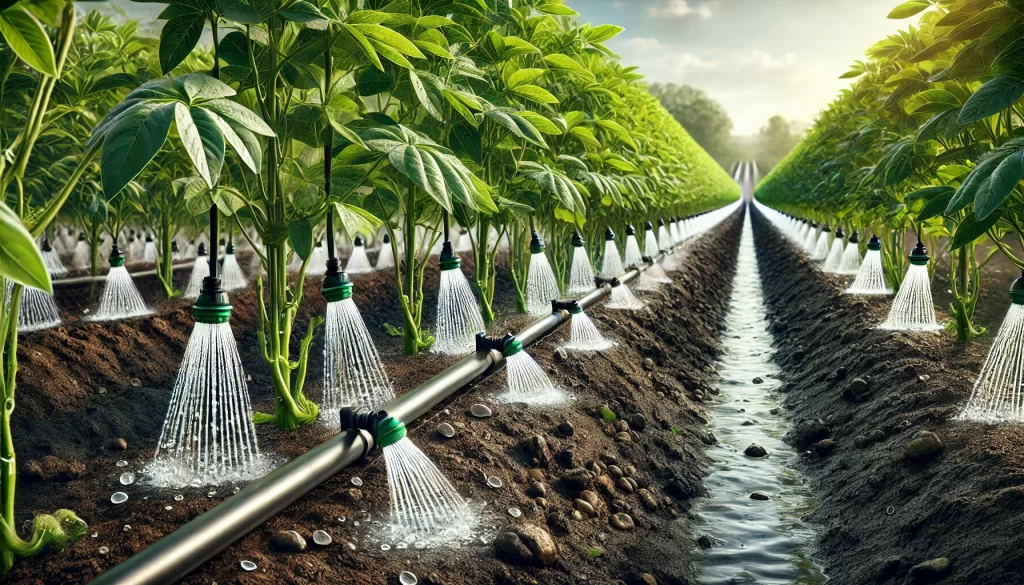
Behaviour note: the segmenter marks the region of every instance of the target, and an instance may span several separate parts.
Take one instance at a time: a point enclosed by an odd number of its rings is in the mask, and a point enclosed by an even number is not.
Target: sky
[[[754,134],[775,113],[806,126],[850,81],[837,78],[874,43],[917,20],[886,20],[886,15],[901,0],[566,0],[566,4],[580,12],[582,22],[619,24],[627,30],[607,44],[628,65],[635,65],[650,81],[687,84],[703,90],[728,109],[737,137]],[[151,22],[165,5],[115,0],[111,4],[119,6],[141,22]]]
[[[566,0],[566,4],[580,12],[582,22],[619,24],[627,30],[607,44],[628,65],[635,65],[650,81],[685,84],[700,88],[725,107],[734,123],[734,135],[754,135],[770,116],[778,114],[807,125],[851,81],[838,79],[854,60],[862,59],[867,48],[889,35],[916,22],[916,18],[896,22],[885,17],[901,0]]]

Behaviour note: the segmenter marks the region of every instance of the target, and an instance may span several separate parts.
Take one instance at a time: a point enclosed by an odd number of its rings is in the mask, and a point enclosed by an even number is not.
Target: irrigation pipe
[[[248,485],[238,493],[93,580],[93,585],[172,585],[313,489],[345,469],[364,460],[373,448],[373,437],[365,431],[343,431]],[[414,389],[380,408],[407,425],[478,379],[494,373],[505,359],[499,351],[472,353]],[[536,320],[515,336],[527,347],[552,332],[571,318],[567,311],[560,311]],[[611,286],[605,285],[595,289],[578,301],[585,310],[610,294]],[[623,285],[633,281],[647,268],[646,264],[628,271],[618,279]]]
[[[70,278],[58,279],[52,280],[52,286],[55,288],[94,283],[101,283],[106,281],[106,274],[95,276],[85,276]],[[158,275],[156,269],[153,269],[130,273],[132,278],[139,278]],[[175,271],[190,269],[194,266],[194,261],[189,261],[176,264],[172,264],[172,270]]]

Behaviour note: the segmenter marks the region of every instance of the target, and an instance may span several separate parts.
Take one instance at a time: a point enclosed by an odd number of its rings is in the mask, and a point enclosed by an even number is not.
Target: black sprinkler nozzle
[[[914,265],[927,265],[930,259],[925,246],[922,242],[919,241],[908,257],[909,261]]]
[[[225,253],[228,254],[234,254],[235,250],[233,243],[228,243],[225,249]]]
[[[382,242],[385,244],[390,244],[391,242],[390,234],[385,233],[383,237]]]
[[[503,352],[507,346],[518,340],[513,334],[509,333],[502,337],[487,336],[483,331],[476,334],[476,351],[481,352],[494,351]]]
[[[837,227],[836,231],[835,236],[840,239],[844,237],[844,232],[841,226]]]
[[[563,301],[559,300],[552,300],[552,313],[557,313],[561,311],[573,312],[579,308],[579,303],[577,299]]]
[[[646,230],[651,231],[649,230],[653,230],[653,225],[651,221],[645,221],[644,225],[645,229]]]
[[[830,227],[827,224],[822,227],[821,231],[826,233],[831,231]]]
[[[659,218],[657,224],[659,228],[665,226],[665,223],[663,219],[661,218]]]
[[[636,231],[633,225],[631,224],[627,224],[626,231],[626,235],[629,236],[634,236],[636,235]]]
[[[357,235],[354,240],[354,246],[364,246],[364,241],[362,237],[358,235]],[[390,243],[387,240],[386,243]],[[384,237],[387,238],[387,236]]]
[[[177,244],[176,240],[172,240],[171,245],[172,254],[173,253],[177,253],[179,252],[179,248]]]
[[[614,232],[610,227],[606,227],[605,238],[606,241],[614,241],[615,239],[615,234]]]
[[[599,288],[607,284],[614,288],[621,285],[621,282],[618,277],[616,277],[609,279],[604,279],[599,276],[595,276],[595,285]]]
[[[41,247],[41,251],[44,252],[48,252],[52,251],[52,249],[48,238],[44,234]]]
[[[855,244],[859,242],[859,235],[857,230],[854,230],[850,236],[848,240],[849,243],[853,243]]]
[[[868,243],[867,248],[874,251],[879,251],[882,249],[882,245],[881,241],[877,235],[873,234]]]
[[[204,243],[200,243],[198,247],[197,254],[199,256],[206,256],[207,252],[206,247]]]
[[[574,247],[579,248],[584,247],[585,241],[581,235],[578,230],[574,230],[572,235],[571,244]]]
[[[86,240],[86,236],[84,232],[80,232],[79,236],[78,237],[78,241],[84,241]]]

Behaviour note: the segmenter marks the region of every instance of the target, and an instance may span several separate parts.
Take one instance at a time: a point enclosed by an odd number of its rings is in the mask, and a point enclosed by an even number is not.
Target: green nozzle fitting
[[[502,351],[502,354],[507,358],[512,356],[522,351],[523,347],[522,342],[517,339],[513,338],[508,341]]]
[[[327,302],[336,302],[351,298],[353,291],[353,283],[348,280],[346,273],[338,271],[333,272],[329,271],[324,280],[321,293]]]
[[[376,430],[375,443],[377,447],[382,448],[395,444],[406,436],[407,430],[403,422],[402,422],[390,416],[377,424]]]
[[[921,266],[927,265],[930,259],[927,253],[927,251],[923,243],[919,242],[908,257],[911,264]]]
[[[569,309],[569,313],[573,315],[583,313],[583,308],[577,303],[576,303]]]
[[[452,243],[446,239],[443,244],[442,251],[440,257],[439,264],[440,270],[444,271],[458,269],[460,266],[460,258],[454,253]]]
[[[531,239],[530,250],[531,254],[540,254],[544,252],[545,246],[539,235],[536,231],[533,231]]]
[[[120,267],[124,266],[126,260],[126,256],[121,252],[115,243],[112,247],[111,252],[108,259],[111,267],[113,268]]]
[[[208,293],[203,292],[198,298],[193,306],[193,312],[196,322],[208,324],[219,324],[228,322],[232,311],[232,306],[227,301],[222,292]]]
[[[879,251],[882,249],[882,244],[880,240],[877,235],[873,235],[867,245],[868,250]]]

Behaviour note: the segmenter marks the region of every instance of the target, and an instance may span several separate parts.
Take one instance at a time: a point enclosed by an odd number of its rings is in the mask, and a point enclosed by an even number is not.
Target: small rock
[[[646,417],[639,413],[635,413],[629,417],[629,423],[631,427],[635,430],[640,431],[644,431],[646,427]]]
[[[546,530],[534,525],[525,523],[519,525],[507,527],[494,539],[494,546],[497,554],[503,561],[514,564],[530,564],[540,566],[549,566],[555,562],[557,551],[554,541]]]
[[[714,541],[709,535],[703,534],[697,538],[697,545],[702,549],[706,550],[712,548],[714,545]]]
[[[620,512],[611,516],[609,522],[612,527],[624,531],[632,531],[635,527],[634,522],[631,516],[628,514]]]
[[[530,480],[538,482],[544,482],[545,478],[543,471],[539,469],[530,469],[527,473]]]
[[[626,432],[619,432],[615,434],[615,440],[619,442],[631,442],[631,437],[630,433]]]
[[[930,379],[930,375],[925,374],[923,375],[918,376],[918,380],[921,382],[926,382]]]
[[[568,355],[565,349],[561,347],[557,347],[554,352],[554,359],[559,362],[563,362],[568,359]]]
[[[810,450],[819,456],[827,456],[833,451],[835,444],[833,440],[829,439],[825,439],[810,445]]]
[[[765,381],[760,377],[754,377],[752,381],[753,384],[761,384]]]
[[[450,438],[454,437],[455,433],[455,429],[448,423],[440,423],[436,429],[439,435],[446,438]]]
[[[631,483],[629,478],[622,477],[615,483],[615,487],[619,490],[624,492],[628,494],[632,494],[636,490],[635,486]]]
[[[581,491],[591,487],[594,480],[594,474],[582,468],[574,468],[563,473],[559,478],[561,483],[568,489],[576,491]]]
[[[107,449],[114,451],[123,451],[127,450],[128,446],[127,441],[123,438],[117,438],[110,441],[107,445]]]
[[[930,583],[938,580],[950,571],[951,564],[948,558],[942,557],[926,561],[912,567],[909,572],[910,576],[914,583]]]
[[[524,445],[526,450],[533,458],[537,460],[540,466],[544,467],[548,466],[551,458],[546,439],[540,435],[534,435],[527,440]]]
[[[643,585],[657,585],[657,581],[655,577],[648,573],[642,573],[640,576],[640,580]]]
[[[593,491],[589,490],[585,490],[580,493],[580,498],[588,503],[596,510],[602,505],[602,501],[599,495]]]
[[[744,454],[750,457],[758,458],[765,457],[769,454],[768,453],[765,448],[755,443],[753,443],[745,449]]]
[[[576,462],[575,457],[575,451],[570,448],[559,451],[555,454],[555,458],[559,465],[566,468],[573,468]]]
[[[487,418],[491,416],[492,412],[490,408],[485,405],[481,404],[473,404],[470,408],[470,412],[474,417],[481,418]]]
[[[277,552],[288,553],[295,553],[305,551],[307,547],[306,540],[297,532],[293,530],[287,531],[277,531],[270,539],[269,544],[271,549]]]
[[[348,489],[341,491],[341,499],[346,502],[351,503],[356,503],[361,501],[363,497],[361,490],[357,488],[348,488]]]
[[[778,415],[780,413],[780,409],[779,407],[775,407],[769,410],[770,414],[774,415]]]
[[[741,426],[754,426],[755,424],[755,422],[750,420],[746,420],[741,423]]]
[[[935,457],[943,450],[944,446],[939,436],[932,432],[928,431],[919,431],[914,437],[906,446],[906,455],[908,459],[918,463],[925,462]]]
[[[831,434],[831,429],[820,419],[805,421],[797,425],[796,432],[796,440],[799,447],[805,448],[816,442],[829,438]]]
[[[843,367],[839,367],[835,372],[836,380],[844,380],[847,376],[848,372],[847,368]]]
[[[533,498],[538,498],[546,496],[546,489],[543,483],[537,482],[536,481],[531,483],[529,487],[526,490],[526,495]]]
[[[637,491],[637,496],[646,510],[653,511],[658,508],[658,502],[651,492],[646,489],[641,489]]]
[[[870,386],[867,380],[863,378],[854,378],[843,394],[847,397],[847,398],[858,402],[862,401],[868,397],[870,393]]]
[[[130,385],[134,388],[141,388],[142,384],[141,380],[138,378],[131,378],[130,381]]]
[[[652,358],[645,358],[643,362],[644,368],[648,370],[653,370],[655,363]]]
[[[573,503],[574,509],[582,513],[588,517],[593,517],[597,515],[597,513],[593,506],[588,502],[582,499],[576,499]]]
[[[556,429],[559,435],[565,437],[569,437],[574,435],[575,430],[573,425],[570,422],[566,421],[559,424]]]
[[[755,500],[762,501],[766,501],[770,500],[770,496],[764,492],[758,491],[754,491],[756,492],[751,493],[749,497],[750,499]]]
[[[608,473],[612,476],[613,479],[617,480],[625,475],[625,474],[619,466],[615,465],[609,465],[607,469]]]
[[[584,521],[588,518],[586,514],[578,510],[573,510],[571,515],[574,520],[580,521]]]

